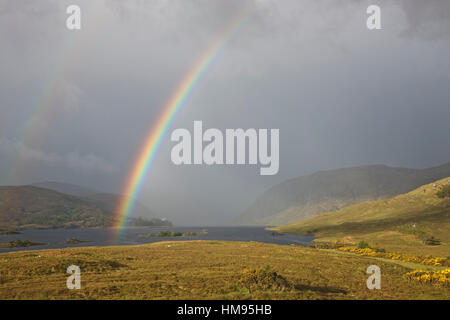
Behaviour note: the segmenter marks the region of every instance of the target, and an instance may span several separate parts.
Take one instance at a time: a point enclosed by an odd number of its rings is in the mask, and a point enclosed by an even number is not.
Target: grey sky
[[[225,25],[247,6],[252,14],[202,78],[168,131],[181,127],[192,130],[193,120],[202,120],[205,127],[220,128],[280,128],[280,172],[274,177],[260,176],[256,166],[174,166],[169,159],[172,145],[167,135],[141,190],[141,200],[160,216],[172,219],[175,223],[197,225],[229,223],[269,186],[287,179],[325,169],[374,163],[421,168],[450,162],[450,1],[442,0],[357,1],[333,0],[190,0],[120,1],[0,0],[0,184],[21,184],[51,180],[75,183],[109,191],[120,191],[141,143],[180,80]],[[65,8],[70,4],[79,4],[82,10],[82,31],[71,31],[65,29]],[[382,10],[382,30],[370,31],[366,28],[366,9],[369,4],[379,4]]]

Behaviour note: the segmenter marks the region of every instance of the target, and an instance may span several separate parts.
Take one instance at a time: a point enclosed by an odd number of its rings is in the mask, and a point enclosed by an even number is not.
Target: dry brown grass
[[[138,246],[92,247],[7,253],[0,255],[0,299],[7,299],[450,299],[448,290],[406,281],[403,277],[411,268],[381,260],[331,251],[293,246],[284,246],[251,242],[199,241],[184,241],[182,242],[162,242]],[[260,269],[268,266],[290,284],[289,289],[279,290],[275,287],[259,288],[250,291],[239,282],[245,269]],[[366,285],[366,268],[372,264],[379,265],[382,271],[382,290],[367,290]],[[82,290],[67,290],[65,269],[72,263],[81,267]]]

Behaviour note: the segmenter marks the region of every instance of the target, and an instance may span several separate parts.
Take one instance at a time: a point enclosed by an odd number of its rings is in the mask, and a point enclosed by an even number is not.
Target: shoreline
[[[291,245],[307,246],[313,244],[314,237],[301,235],[276,234],[261,227],[243,227],[238,227],[129,227],[122,235],[118,236],[118,228],[84,229],[39,229],[27,230],[18,235],[8,235],[0,236],[0,242],[6,244],[16,240],[44,243],[44,245],[31,246],[25,247],[0,247],[0,253],[20,251],[29,251],[89,247],[124,246],[145,244],[168,241],[175,241],[175,242],[208,240],[211,241],[241,241],[248,242],[269,243],[283,245]],[[159,230],[177,231],[183,235],[177,236],[159,236],[153,233]],[[80,243],[66,243],[73,238],[80,240]]]

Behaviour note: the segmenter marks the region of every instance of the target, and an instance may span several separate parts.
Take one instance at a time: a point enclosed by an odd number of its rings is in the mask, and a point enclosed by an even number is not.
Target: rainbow
[[[55,102],[55,96],[58,92],[60,83],[65,80],[65,75],[68,74],[75,64],[76,60],[76,54],[82,46],[84,41],[91,34],[78,31],[70,31],[64,30],[67,34],[62,37],[61,50],[50,70],[44,80],[38,96],[37,103],[31,108],[30,113],[18,132],[18,141],[27,146],[36,148],[40,146],[45,139],[46,129],[58,112]],[[22,175],[25,170],[24,163],[19,151],[17,157],[13,162],[13,164],[8,174],[5,178],[4,184],[15,184],[18,178]],[[104,11],[100,2],[89,2],[89,6],[85,10],[90,11],[92,16],[92,20],[99,26],[103,21]],[[66,7],[62,6],[58,6],[58,10]]]
[[[162,141],[178,112],[188,98],[202,76],[212,64],[224,47],[227,45],[237,32],[248,16],[245,10],[234,18],[219,35],[216,40],[208,48],[183,79],[168,101],[163,110],[156,123],[151,129],[145,141],[127,178],[122,198],[117,207],[116,226],[118,228],[117,235],[119,238],[121,231],[126,224],[127,219],[133,211],[136,199],[139,191]]]

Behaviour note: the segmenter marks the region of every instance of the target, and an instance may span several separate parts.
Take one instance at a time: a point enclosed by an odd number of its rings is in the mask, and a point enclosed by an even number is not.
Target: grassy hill
[[[394,168],[382,165],[361,166],[334,170],[322,171],[306,176],[286,181],[273,187],[257,199],[235,222],[241,225],[267,225],[277,226],[308,219],[330,211],[336,211],[353,204],[370,201],[389,198],[415,189],[422,185],[450,176],[450,163],[444,165],[427,169]]]
[[[3,229],[21,227],[68,227],[72,226],[85,227],[105,226],[113,224],[111,212],[106,212],[87,199],[64,194],[47,189],[30,186],[4,186],[0,188],[0,225]]]
[[[87,198],[103,210],[109,212],[114,212],[115,208],[117,208],[119,202],[124,196],[116,194],[103,192],[82,186],[66,183],[50,181],[48,182],[33,183],[32,186],[49,189],[61,193],[83,198]],[[154,213],[138,201],[137,201],[134,207],[134,216],[150,219],[154,217]]]
[[[282,226],[275,229],[283,232],[305,234],[314,234],[320,241],[338,240],[367,241],[375,246],[381,246],[391,251],[402,251],[413,252],[417,254],[428,254],[450,256],[450,197],[443,195],[439,198],[438,193],[450,185],[450,178],[446,178],[420,187],[410,192],[392,198],[352,205],[335,212],[329,212],[308,220]],[[428,245],[426,240],[433,238],[440,240],[440,245]]]
[[[115,225],[115,208],[119,196],[107,194],[97,194],[87,197],[81,197],[62,193],[45,188],[41,188],[33,186],[0,186],[0,230],[7,230],[19,228],[62,228],[85,227],[105,227]],[[170,222],[157,219],[154,218],[150,220],[147,215],[146,219],[131,219],[129,225],[150,225],[170,225]]]

